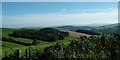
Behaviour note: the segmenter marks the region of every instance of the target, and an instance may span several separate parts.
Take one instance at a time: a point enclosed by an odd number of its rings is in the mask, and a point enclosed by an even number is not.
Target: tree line
[[[26,38],[35,40],[39,40],[51,42],[58,40],[61,40],[68,36],[70,34],[68,32],[64,32],[53,28],[42,28],[44,29],[36,30],[26,29],[14,31],[12,34],[8,35],[14,37]]]
[[[95,31],[82,29],[78,29],[80,30],[76,30],[76,32],[84,33],[92,35],[99,35],[100,33]]]
[[[23,45],[28,46],[30,46],[35,45],[39,43],[39,41],[35,40],[32,41],[32,43],[28,43],[17,41],[16,40],[12,38],[2,37],[2,41],[5,41],[14,43]]]

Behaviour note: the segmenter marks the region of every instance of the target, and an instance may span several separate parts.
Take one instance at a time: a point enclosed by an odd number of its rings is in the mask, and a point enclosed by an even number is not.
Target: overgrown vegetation
[[[95,31],[90,30],[78,29],[80,30],[76,30],[76,32],[84,33],[92,35],[99,35],[99,33]]]
[[[15,54],[11,54],[8,56],[3,57],[3,60],[50,60],[63,59],[67,58],[68,59],[72,59],[72,58],[80,60],[82,59],[86,60],[84,59],[89,60],[89,59],[94,60],[119,60],[120,58],[120,33],[115,33],[110,35],[104,34],[103,34],[96,36],[92,36],[88,37],[84,36],[81,37],[76,40],[70,40],[70,43],[66,46],[62,43],[59,42],[52,46],[51,46],[44,48],[44,49],[41,53],[37,48],[36,46],[36,49],[32,48],[30,48],[26,49],[24,55],[21,55],[20,50],[17,50],[13,53]]]
[[[14,37],[27,38],[35,40],[39,40],[51,42],[58,40],[61,40],[68,36],[70,34],[68,32],[64,32],[56,29],[50,28],[46,28],[39,30],[35,30],[27,29],[14,31],[11,35],[10,33],[10,36]]]

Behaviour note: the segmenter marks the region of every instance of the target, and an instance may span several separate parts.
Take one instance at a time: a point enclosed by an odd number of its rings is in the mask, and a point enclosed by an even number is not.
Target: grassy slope
[[[19,38],[11,37],[8,35],[10,34],[14,31],[18,29],[6,28],[2,28],[2,36],[7,37],[9,37],[21,42],[30,43],[33,41],[30,39]]]
[[[11,42],[7,42],[3,41],[2,44],[3,45],[2,48],[3,50],[2,51],[3,55],[2,53],[3,57],[7,51],[7,55],[8,54],[12,53],[11,47],[14,51],[16,49],[20,49],[22,52],[23,53],[26,48],[31,47],[36,48],[37,45],[37,47],[40,51],[41,50],[45,47],[53,45],[58,41],[52,42],[41,42],[38,44],[35,46],[25,46],[17,44]],[[63,40],[60,40],[59,42],[63,42],[65,44],[69,43],[69,39],[74,37],[67,37]]]
[[[11,47],[13,50],[17,49],[21,49],[23,51],[26,47],[22,45],[17,44],[9,42],[2,41],[2,54],[4,57],[5,54],[9,55],[8,54],[12,53]]]
[[[24,49],[28,47],[21,45],[10,42],[2,41],[2,55],[5,56],[3,55],[12,53],[11,47],[13,50],[18,49],[22,49],[20,50],[24,51]],[[1,28],[0,30],[2,30],[2,36],[6,37],[11,37],[9,35],[11,33],[16,30],[18,29],[6,28]],[[30,43],[32,42],[32,40],[20,38],[16,38],[12,37],[11,38],[15,39],[15,40],[23,42]],[[0,48],[0,50],[1,50],[1,49]]]
[[[13,50],[18,49],[22,50],[22,54],[26,48],[31,47],[36,48],[36,46],[37,46],[38,49],[41,50],[45,47],[52,45],[53,45],[57,42],[61,42],[65,44],[68,44],[69,43],[69,39],[76,39],[74,37],[70,36],[68,37],[67,37],[63,40],[61,40],[53,42],[44,42],[42,41],[37,45],[35,46],[25,46],[17,44],[10,42],[8,42],[2,41],[2,46],[3,44],[2,49],[2,55],[4,56],[6,53],[8,55],[9,54],[14,52],[10,49],[12,48]],[[2,32],[3,34],[2,35],[6,37],[10,37],[8,35],[14,31],[18,29],[3,28]],[[31,39],[17,38],[11,37],[22,42],[24,42],[29,43],[33,41]]]
[[[9,34],[18,29],[5,28],[2,28],[2,36],[4,36],[8,37]]]

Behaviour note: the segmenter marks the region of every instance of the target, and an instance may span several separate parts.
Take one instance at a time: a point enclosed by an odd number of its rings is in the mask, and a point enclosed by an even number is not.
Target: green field
[[[14,31],[18,29],[5,28],[2,28],[0,30],[2,29],[2,36],[7,36]]]
[[[5,56],[5,54],[8,55],[11,53],[13,53],[12,49],[13,50],[19,49],[23,52],[21,53],[24,53],[25,49],[29,47],[31,47],[36,48],[36,47],[40,50],[41,50],[45,47],[53,45],[58,42],[61,42],[65,44],[65,45],[68,44],[70,39],[74,39],[76,38],[72,36],[68,36],[70,37],[67,37],[63,40],[56,41],[54,42],[50,42],[40,41],[40,43],[34,46],[26,46],[14,43],[10,42],[2,41],[2,56]],[[3,28],[2,31],[2,36],[9,37],[11,36],[8,35],[11,33],[16,30],[18,29]],[[33,41],[31,39],[17,38],[12,37],[10,38],[12,38],[18,41],[26,43],[30,43]]]

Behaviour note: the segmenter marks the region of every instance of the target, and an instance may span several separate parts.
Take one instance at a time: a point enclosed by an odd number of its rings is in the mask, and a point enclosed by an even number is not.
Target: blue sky
[[[4,2],[118,2],[120,0],[1,0]]]
[[[78,25],[100,23],[116,23],[118,20],[117,15],[117,11],[118,7],[117,2],[4,2],[2,6],[3,23],[3,27],[27,27],[44,26],[50,26],[67,25]]]

